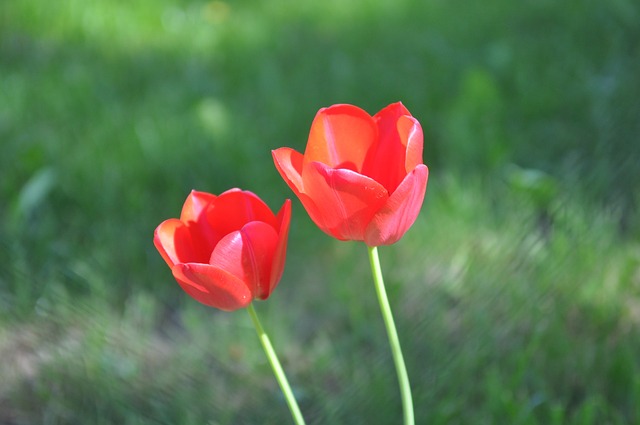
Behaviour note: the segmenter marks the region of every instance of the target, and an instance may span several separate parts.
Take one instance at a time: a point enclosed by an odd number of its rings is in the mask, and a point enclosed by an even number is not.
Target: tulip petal
[[[419,164],[423,164],[423,131],[419,122],[414,118],[410,116],[401,116],[398,120],[397,125],[398,133],[402,143],[405,147],[406,151],[405,158],[405,171],[408,173],[415,169]]]
[[[216,243],[219,238],[206,220],[206,212],[216,200],[217,196],[209,193],[192,190],[184,203],[180,217],[180,220],[188,226],[193,248],[193,256],[187,259],[183,259],[179,262],[187,263],[188,262],[207,263],[211,252]]]
[[[195,258],[193,245],[188,227],[184,223],[179,220],[175,219],[169,219],[163,222],[155,229],[154,236],[154,244],[166,263],[171,267],[178,263],[194,261]]]
[[[304,158],[302,154],[290,148],[284,147],[272,151],[272,154],[276,168],[289,187],[298,195],[303,191],[302,174],[303,164]]]
[[[346,168],[357,172],[361,172],[367,153],[376,140],[377,129],[371,116],[365,111],[355,106],[341,104],[321,109],[316,115],[312,124],[308,141],[304,155],[304,163],[317,162],[323,163],[333,168]]]
[[[240,229],[247,223],[253,221],[261,221],[270,225],[275,228],[277,225],[276,217],[266,204],[256,195],[251,192],[238,190],[237,189],[225,192],[217,197],[215,203],[211,204],[206,213],[206,222],[205,226],[214,234],[211,249],[218,244],[222,237]]]
[[[396,121],[398,117],[405,115],[412,116],[408,109],[404,106],[402,102],[399,101],[388,105],[375,114],[373,118],[377,121],[379,119],[386,119],[386,117],[390,117],[392,121]]]
[[[185,202],[181,211],[180,220],[185,223],[192,221],[196,222],[208,205],[216,199],[217,196],[209,193],[192,190]]]
[[[428,167],[420,163],[411,173],[410,172],[390,197],[386,203],[375,215],[366,230],[364,241],[369,247],[394,244],[402,237],[415,221],[420,211],[424,199],[428,176]]]
[[[281,279],[284,269],[286,255],[288,236],[291,218],[291,202],[288,198],[281,208],[277,216],[279,224],[278,237],[277,244],[273,255],[273,259],[269,284],[268,294],[270,294],[276,287]]]
[[[268,298],[273,257],[278,241],[278,235],[273,227],[265,223],[256,221],[248,223],[240,230],[228,234],[219,241],[212,253],[208,264],[226,271],[242,281],[254,297],[264,299]]]
[[[321,228],[327,227],[324,222],[324,218],[313,200],[308,195],[304,193],[304,186],[302,178],[303,162],[304,160],[303,155],[293,149],[284,147],[272,151],[275,166],[280,174],[287,184],[299,199],[312,220]]]
[[[235,310],[246,307],[252,300],[252,294],[244,283],[239,279],[226,271],[210,265],[204,264],[189,264],[177,264],[172,270],[174,276],[184,291],[188,293],[194,299],[206,305],[227,311]]]
[[[252,291],[254,298],[267,299],[271,292],[271,274],[274,256],[278,243],[279,237],[274,228],[267,224],[262,222],[252,222],[245,225],[241,230],[241,234],[243,243],[242,250],[242,265],[245,271],[247,285]]]
[[[388,198],[388,194],[385,188],[370,178],[350,170],[342,169],[333,169],[317,162],[313,162],[305,166],[303,176],[305,191],[314,202],[322,219],[320,223],[312,218],[321,229],[330,235],[341,240],[363,240],[365,230],[371,219],[378,209],[384,205]]]
[[[243,264],[243,247],[244,243],[240,229],[226,235],[217,243],[210,256],[208,263],[217,268],[224,270],[244,282],[253,282],[248,279],[248,274]],[[255,290],[255,286],[245,284],[253,295]]]
[[[381,184],[392,194],[408,173],[415,168],[414,162],[422,163],[422,131],[419,125],[402,103],[398,102],[385,107],[373,117],[378,127],[378,141],[370,151],[363,169],[363,174],[368,175]],[[407,158],[408,143],[411,143],[411,159]],[[412,164],[411,169],[407,165],[408,161]]]

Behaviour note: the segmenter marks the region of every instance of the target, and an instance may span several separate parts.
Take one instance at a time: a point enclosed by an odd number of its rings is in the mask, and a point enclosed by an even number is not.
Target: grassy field
[[[640,424],[640,108],[640,8],[635,1],[438,1],[396,0],[312,1],[60,0],[0,1],[0,380],[0,424],[286,424],[291,419],[246,312],[223,313],[201,306],[183,293],[151,243],[153,230],[164,219],[177,216],[190,189],[219,193],[233,186],[257,192],[274,210],[292,195],[274,168],[270,151],[283,145],[303,150],[315,111],[334,103],[355,103],[372,113],[400,99],[425,128],[425,161],[432,170],[422,215],[400,243],[379,251],[412,385],[418,424]],[[271,299],[256,306],[277,348],[309,424],[398,424],[401,410],[394,369],[377,304],[364,245],[334,241],[316,229],[296,199],[285,275]]]

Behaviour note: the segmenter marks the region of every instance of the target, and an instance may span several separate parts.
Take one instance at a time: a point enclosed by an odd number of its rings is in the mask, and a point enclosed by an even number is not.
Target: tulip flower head
[[[353,105],[340,104],[321,109],[313,121],[304,155],[290,148],[280,148],[272,152],[275,166],[285,181],[298,197],[313,221],[324,232],[337,239],[363,241],[370,247],[393,244],[401,238],[416,220],[423,202],[428,178],[428,168],[423,163],[423,132],[419,123],[399,101],[386,107],[372,117],[367,112]]]
[[[276,287],[283,273],[291,214],[291,202],[287,199],[276,216],[260,198],[251,192],[232,189],[218,196],[204,192],[192,191],[185,202],[179,219],[168,219],[157,227],[154,234],[154,244],[171,269],[175,278],[185,292],[198,301],[206,305],[229,311],[246,307],[255,299],[267,299]]]

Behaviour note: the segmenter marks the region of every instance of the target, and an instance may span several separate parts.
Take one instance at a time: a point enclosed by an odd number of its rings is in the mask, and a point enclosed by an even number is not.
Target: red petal
[[[188,261],[180,261],[184,263],[188,262],[207,263],[213,248],[216,242],[219,237],[215,233],[206,220],[206,212],[210,205],[215,202],[217,196],[209,193],[192,190],[185,202],[182,209],[180,220],[188,226],[189,230],[191,243],[193,247],[193,254]]]
[[[309,137],[304,156],[304,163],[319,162],[334,168],[345,168],[360,172],[368,152],[376,140],[377,129],[371,116],[360,108],[350,105],[335,105],[328,108],[323,108],[317,114],[312,124]]]
[[[209,193],[192,190],[185,202],[182,209],[180,220],[186,223],[189,221],[197,221],[201,214],[211,202],[213,202],[217,196]]]
[[[364,241],[369,246],[389,245],[395,243],[402,237],[415,221],[420,211],[424,198],[428,176],[428,168],[420,163],[403,181],[389,198],[385,205],[376,213],[366,230]]]
[[[213,250],[209,260],[209,264],[218,268],[224,270],[244,282],[252,294],[255,292],[255,287],[251,285],[247,285],[247,282],[251,282],[247,278],[247,274],[244,267],[242,257],[244,243],[241,232],[237,230],[226,235],[220,240]]]
[[[405,162],[405,171],[408,173],[415,169],[418,165],[423,164],[423,133],[421,125],[415,118],[408,116],[403,116],[398,119],[397,126],[398,131],[402,144],[406,147]]]
[[[259,297],[263,299],[267,297],[270,281],[272,260],[277,244],[278,236],[274,228],[264,222],[249,222],[241,230],[232,232],[221,239],[212,252],[209,264],[226,271],[241,280],[253,295],[254,298]]]
[[[230,311],[246,307],[252,300],[251,292],[241,280],[225,271],[210,265],[204,264],[177,264],[173,269],[174,276],[184,291],[188,293],[194,299],[206,305],[227,311]]]
[[[314,202],[321,220],[317,220],[312,216],[317,225],[328,234],[340,240],[363,240],[365,229],[375,213],[388,200],[388,194],[385,188],[375,181],[367,177],[350,170],[342,169],[332,169],[321,163],[313,162],[305,166],[303,177],[305,191]]]
[[[267,224],[262,222],[251,222],[244,226],[241,231],[243,243],[242,252],[242,259],[243,267],[248,280],[246,281],[249,288],[256,288],[253,290],[254,298],[267,299],[271,292],[271,284],[272,266],[278,243],[279,237],[274,228]]]
[[[410,112],[399,102],[387,106],[374,116],[378,129],[378,140],[368,156],[363,169],[363,174],[367,175],[382,184],[392,194],[404,178],[415,166],[407,169],[407,142],[413,143],[411,161],[415,160],[415,154],[419,139],[419,152],[420,158],[422,153],[422,133],[417,121],[411,117]],[[417,128],[408,124],[417,124]]]
[[[294,150],[289,148],[280,148],[272,151],[274,163],[278,171],[287,184],[300,200],[312,220],[321,228],[325,228],[324,219],[314,201],[309,196],[304,193],[304,187],[302,179],[303,159],[303,155]]]
[[[208,209],[206,213],[206,218],[207,226],[215,233],[214,242],[216,246],[220,239],[231,232],[239,230],[246,224],[253,221],[261,221],[270,225],[275,228],[277,224],[275,216],[269,208],[259,197],[249,191],[231,190],[220,195],[216,200]]]
[[[272,154],[276,168],[289,187],[298,195],[303,191],[302,174],[304,156],[293,149],[284,147],[272,151]]]
[[[282,276],[284,269],[290,224],[291,216],[291,201],[287,199],[278,214],[277,218],[279,222],[279,228],[277,245],[274,252],[270,278],[269,289],[267,292],[267,296],[272,292],[278,284]]]
[[[396,102],[391,104],[390,104],[384,108],[374,115],[374,120],[383,119],[386,117],[396,117],[392,119],[394,121],[398,119],[396,118],[403,115],[412,116],[408,109],[404,106],[402,102]]]
[[[188,227],[178,219],[168,219],[160,224],[155,230],[154,235],[154,244],[163,258],[171,268],[177,263],[194,262],[196,259]]]

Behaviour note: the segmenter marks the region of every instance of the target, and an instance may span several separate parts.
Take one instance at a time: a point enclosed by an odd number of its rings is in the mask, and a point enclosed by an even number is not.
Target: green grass
[[[418,424],[628,424],[640,422],[640,220],[638,216],[640,75],[640,8],[631,1],[508,2],[328,1],[235,2],[26,0],[0,3],[0,357],[0,424],[282,424],[291,420],[246,312],[224,313],[202,307],[182,292],[151,243],[153,228],[163,220],[176,215],[191,188],[218,193],[235,186],[257,192],[275,210],[290,193],[272,165],[270,150],[284,145],[303,150],[311,120],[318,108],[342,101],[357,104],[372,113],[397,100],[403,101],[425,128],[425,161],[432,171],[422,216],[401,242],[379,252],[412,384]],[[256,305],[310,424],[398,424],[400,404],[392,362],[376,300],[364,245],[332,241],[315,228],[296,200],[285,276],[270,300]]]

